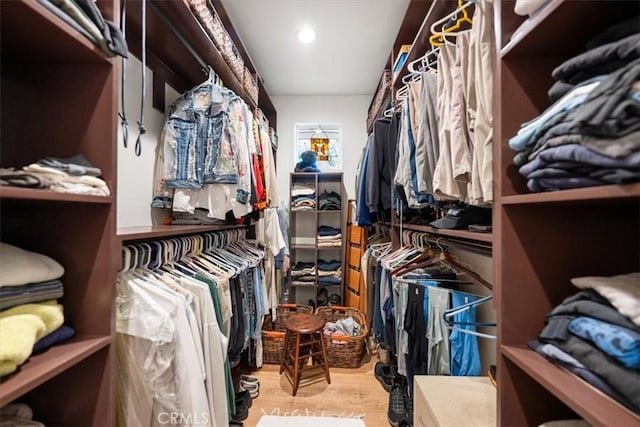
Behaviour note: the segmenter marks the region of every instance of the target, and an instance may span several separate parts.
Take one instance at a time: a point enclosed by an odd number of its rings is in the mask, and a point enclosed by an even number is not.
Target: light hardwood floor
[[[304,414],[322,416],[338,416],[363,415],[363,419],[367,427],[388,427],[387,415],[388,403],[388,394],[383,388],[373,374],[373,370],[378,357],[366,355],[360,368],[354,369],[330,368],[331,384],[327,384],[324,380],[308,385],[299,387],[296,397],[292,397],[292,388],[285,376],[278,373],[279,365],[264,365],[261,369],[249,374],[260,379],[260,395],[254,400],[244,427],[255,427],[263,413],[277,415],[278,409],[280,415],[294,411]]]

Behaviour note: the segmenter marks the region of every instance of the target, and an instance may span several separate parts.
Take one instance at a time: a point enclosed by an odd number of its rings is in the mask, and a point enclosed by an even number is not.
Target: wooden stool
[[[306,379],[322,374],[326,377],[327,383],[331,384],[326,348],[322,333],[324,322],[321,318],[312,314],[292,314],[285,323],[286,331],[280,366],[280,375],[284,372],[293,387],[293,396],[296,395],[301,379]],[[312,372],[309,376],[302,378],[303,373]],[[308,365],[308,358],[311,358],[311,365]]]

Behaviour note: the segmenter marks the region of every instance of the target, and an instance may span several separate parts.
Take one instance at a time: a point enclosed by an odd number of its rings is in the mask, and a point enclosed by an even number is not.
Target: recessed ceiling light
[[[311,43],[316,39],[316,35],[314,31],[310,28],[305,28],[301,30],[300,30],[298,34],[298,39],[303,43],[307,44]]]

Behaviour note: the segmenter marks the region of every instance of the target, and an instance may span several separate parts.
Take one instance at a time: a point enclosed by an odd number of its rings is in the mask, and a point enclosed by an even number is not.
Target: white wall
[[[355,179],[356,167],[367,138],[366,119],[369,105],[373,95],[358,95],[356,96],[276,96],[272,97],[277,113],[278,121],[277,125],[279,140],[277,159],[278,181],[278,190],[282,200],[287,200],[286,196],[289,192],[289,173],[293,171],[297,161],[294,157],[295,123],[342,123],[342,135],[344,184],[349,198],[355,198]]]
[[[155,152],[165,120],[165,115],[152,107],[152,72],[147,67],[146,74],[146,85],[144,123],[147,132],[142,138],[142,152],[139,158],[134,153],[135,142],[138,135],[138,128],[137,123],[140,113],[141,83],[141,62],[131,55],[126,62],[125,103],[125,109],[129,126],[128,149],[123,146],[122,128],[118,125],[118,181],[117,204],[117,227],[145,225],[151,225],[153,221],[150,206],[153,193],[153,183],[155,160]],[[167,108],[180,95],[169,86],[165,86],[165,103]]]

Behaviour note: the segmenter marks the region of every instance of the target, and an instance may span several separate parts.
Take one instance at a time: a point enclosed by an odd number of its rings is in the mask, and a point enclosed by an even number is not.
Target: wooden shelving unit
[[[64,307],[65,323],[76,331],[75,338],[29,358],[16,372],[6,377],[0,385],[0,407],[16,399],[31,405],[36,419],[48,425],[115,425],[115,397],[113,359],[113,344],[116,261],[114,257],[116,204],[116,133],[118,73],[118,61],[107,57],[100,49],[36,0],[16,0],[0,4],[0,36],[2,40],[0,80],[0,102],[1,166],[20,168],[46,156],[65,157],[80,154],[101,170],[112,196],[102,197],[58,193],[44,190],[0,187],[0,232],[2,241],[29,250],[50,256],[64,266],[64,297],[59,300]],[[108,20],[118,16],[119,0],[98,0],[97,5]]]
[[[290,256],[292,268],[297,262],[312,262],[317,266],[319,259],[342,261],[342,275],[340,284],[330,285],[322,285],[318,284],[316,272],[316,280],[303,285],[293,284],[291,275],[289,279],[292,287],[296,289],[293,298],[298,303],[307,304],[310,298],[316,302],[317,294],[315,288],[327,288],[330,294],[337,293],[344,302],[344,279],[346,269],[344,263],[344,250],[346,242],[345,209],[335,210],[319,210],[319,196],[323,190],[334,191],[341,196],[342,209],[346,201],[342,173],[333,172],[315,173],[294,173],[290,173],[290,189],[293,189],[294,183],[304,183],[315,187],[315,194],[316,208],[311,210],[292,210],[291,195],[289,195],[290,204],[289,208],[290,216],[289,239]],[[326,225],[341,229],[342,239],[342,245],[337,247],[325,247],[317,245],[317,228],[322,225]],[[314,243],[294,243],[297,236],[309,239],[314,238]]]
[[[518,130],[522,123],[535,117],[552,104],[546,94],[552,83],[551,71],[565,60],[583,51],[585,43],[609,25],[640,15],[637,2],[552,0],[529,21],[513,13],[514,1],[494,1],[496,12],[496,36],[499,54],[495,67],[494,134],[494,192],[495,196],[493,230],[494,282],[498,311],[498,425],[537,425],[546,421],[579,416],[595,426],[640,426],[640,418],[578,377],[560,368],[526,347],[528,341],[536,338],[543,327],[545,316],[564,299],[579,290],[570,284],[570,278],[582,276],[607,276],[640,270],[640,184],[612,185],[532,194],[527,190],[525,179],[519,175],[513,164],[514,153],[506,143]]]

